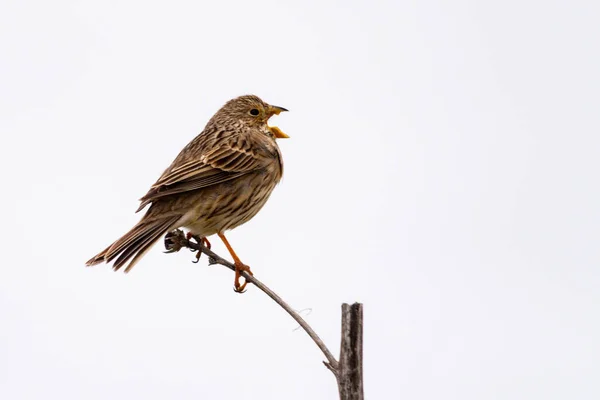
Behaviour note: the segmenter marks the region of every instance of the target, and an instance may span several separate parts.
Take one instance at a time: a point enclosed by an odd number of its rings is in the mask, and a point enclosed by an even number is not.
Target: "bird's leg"
[[[191,232],[187,232],[186,237],[188,241],[193,238],[198,244],[202,244],[208,248],[210,251],[211,247],[211,244],[206,237],[201,236],[197,235],[193,235]],[[196,261],[191,261],[194,263],[198,263],[202,253],[199,249],[196,252]]]
[[[218,233],[218,235],[223,242],[227,248],[231,255],[234,260],[235,271],[234,286],[234,291],[239,293],[243,292],[248,282],[246,280],[242,285],[240,282],[241,272],[245,272],[249,274],[249,275],[253,275],[250,269],[250,267],[242,263],[238,256],[236,254],[226,238],[223,233]]]

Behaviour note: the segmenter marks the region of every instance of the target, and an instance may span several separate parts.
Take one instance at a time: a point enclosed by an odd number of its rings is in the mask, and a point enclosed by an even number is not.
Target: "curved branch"
[[[254,276],[250,275],[245,272],[240,273],[248,282],[252,283],[272,299],[284,309],[304,330],[315,343],[323,353],[328,361],[324,362],[325,366],[337,376],[338,374],[338,362],[323,342],[315,332],[301,316],[294,310],[279,296]],[[165,238],[165,246],[169,252],[179,251],[183,247],[185,247],[199,251],[205,254],[209,257],[209,264],[219,264],[224,266],[235,272],[235,266],[225,259],[221,257],[202,244],[195,241],[188,240],[185,235],[180,229],[167,234]]]

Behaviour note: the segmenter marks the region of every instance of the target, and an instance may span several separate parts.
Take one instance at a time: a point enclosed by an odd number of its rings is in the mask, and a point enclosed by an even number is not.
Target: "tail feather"
[[[178,215],[148,222],[143,219],[126,234],[104,250],[89,260],[85,265],[90,266],[104,262],[108,263],[117,258],[113,266],[114,271],[118,270],[124,265],[133,257],[129,265],[124,269],[127,273],[143,256],[161,236],[174,227],[174,225],[179,219]]]
[[[140,237],[146,235],[150,229],[155,226],[143,220],[142,220],[127,233],[120,238],[111,245],[107,250],[105,256],[105,262],[110,263],[120,254],[124,252],[136,241],[140,239]]]

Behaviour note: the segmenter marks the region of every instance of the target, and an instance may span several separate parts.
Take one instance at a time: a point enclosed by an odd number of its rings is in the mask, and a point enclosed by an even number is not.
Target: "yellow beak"
[[[282,107],[276,106],[271,105],[269,110],[271,115],[276,114],[274,115],[279,115],[281,111],[282,112],[287,112],[288,110]]]
[[[283,132],[277,127],[269,127],[269,128],[276,138],[289,138],[289,136]],[[276,106],[271,106],[273,105],[269,106],[269,114],[272,115],[278,115],[282,112],[287,112],[288,110],[282,107]]]
[[[269,127],[269,128],[276,138],[288,138],[291,137],[281,131],[278,127]]]

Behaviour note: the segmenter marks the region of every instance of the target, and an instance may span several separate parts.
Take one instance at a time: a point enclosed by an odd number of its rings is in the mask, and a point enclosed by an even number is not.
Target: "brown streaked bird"
[[[251,273],[249,267],[242,263],[223,233],[245,223],[255,216],[264,205],[284,172],[282,157],[276,138],[289,138],[279,128],[267,126],[270,117],[287,110],[281,107],[269,105],[255,95],[245,95],[229,101],[211,118],[202,132],[185,147],[142,199],[138,212],[150,203],[149,208],[140,221],[126,234],[85,264],[89,266],[114,260],[113,270],[118,270],[126,264],[125,273],[131,269],[162,235],[174,229],[182,227],[188,229],[189,233],[206,241],[206,237],[215,234],[221,238],[234,260],[236,271],[234,285],[236,292],[242,292],[247,282],[240,284],[240,271]]]

